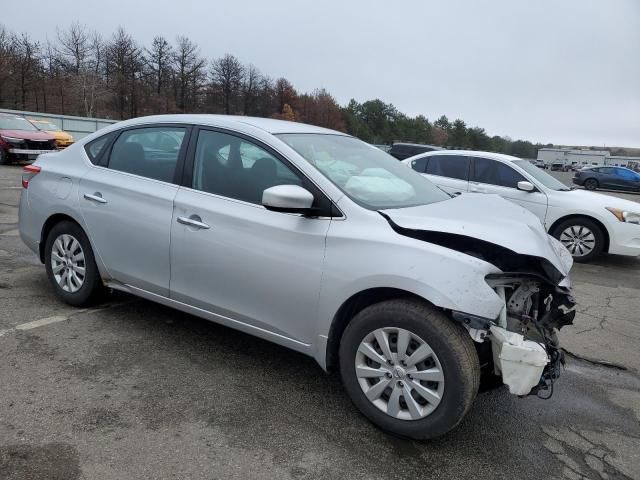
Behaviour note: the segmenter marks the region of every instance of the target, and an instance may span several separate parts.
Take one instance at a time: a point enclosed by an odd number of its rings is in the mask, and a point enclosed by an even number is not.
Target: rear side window
[[[425,172],[429,157],[421,157],[423,158],[419,158],[412,161],[411,164],[412,169],[420,173],[425,173]]]
[[[468,180],[469,164],[469,157],[457,155],[437,155],[429,157],[429,161],[425,173],[440,176],[464,180]]]
[[[103,153],[104,149],[109,143],[113,135],[109,134],[101,137],[85,145],[85,150],[90,160],[93,164],[97,164],[99,160],[101,154]]]
[[[510,166],[500,162],[486,158],[476,157],[474,160],[474,172],[472,177],[472,181],[482,183],[511,188],[517,188],[517,182],[526,180],[523,176]]]
[[[137,175],[144,177],[167,182],[173,181],[178,158],[186,131],[185,127],[170,127],[153,127],[128,130],[120,135],[113,145],[109,159],[108,168]]]

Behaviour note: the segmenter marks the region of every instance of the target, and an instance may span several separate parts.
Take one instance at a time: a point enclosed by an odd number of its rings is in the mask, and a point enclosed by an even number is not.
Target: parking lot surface
[[[63,479],[266,478],[301,479],[332,478],[367,479],[406,478],[640,479],[640,259],[606,256],[591,265],[575,265],[573,272],[578,309],[575,325],[562,329],[561,339],[569,354],[566,368],[551,399],[517,398],[500,389],[480,394],[470,414],[457,430],[441,439],[424,443],[398,439],[382,433],[359,415],[344,393],[337,375],[325,375],[312,359],[241,333],[125,294],[114,294],[100,307],[81,310],[64,305],[54,296],[38,258],[21,243],[17,230],[17,211],[20,188],[20,166],[2,166],[0,174],[0,479]],[[639,195],[615,194],[639,202]]]

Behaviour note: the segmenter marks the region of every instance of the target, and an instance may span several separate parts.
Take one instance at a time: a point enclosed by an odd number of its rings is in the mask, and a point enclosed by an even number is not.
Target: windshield
[[[37,131],[37,129],[28,121],[24,118],[20,117],[6,116],[0,116],[0,129],[11,130],[20,130]]]
[[[279,134],[278,137],[295,150],[355,202],[366,208],[374,210],[409,207],[428,204],[449,199],[449,195],[445,193],[424,177],[381,150],[353,137],[338,135],[314,134]]]
[[[541,184],[550,189],[558,191],[568,191],[571,189],[552,176],[526,160],[517,160],[512,162],[520,167],[537,180]]]
[[[41,120],[34,121],[31,122],[36,126],[36,128],[40,130],[54,131],[58,131],[62,130],[59,127],[52,123],[47,121]]]

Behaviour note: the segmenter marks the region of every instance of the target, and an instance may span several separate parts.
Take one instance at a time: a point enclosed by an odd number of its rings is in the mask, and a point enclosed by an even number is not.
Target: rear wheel
[[[7,152],[3,149],[0,148],[0,165],[4,165],[9,164],[9,156]]]
[[[55,225],[50,231],[45,244],[45,264],[48,277],[58,296],[65,302],[75,306],[86,306],[95,303],[99,298],[104,289],[95,261],[91,246],[83,230],[76,224],[70,221],[64,221]]]
[[[471,339],[465,330],[448,319],[442,312],[419,300],[398,299],[383,302],[367,307],[355,316],[344,332],[340,347],[340,369],[344,387],[358,409],[377,426],[394,434],[415,439],[428,439],[440,436],[455,428],[469,410],[478,391],[480,373],[478,358]]]
[[[597,180],[591,178],[586,180],[585,179],[584,185],[585,189],[590,190],[592,191],[597,189],[599,185]]]
[[[588,262],[601,255],[604,250],[605,244],[605,235],[601,228],[594,222],[587,218],[573,218],[564,221],[557,225],[551,234],[560,241],[567,249],[571,254],[576,262]]]

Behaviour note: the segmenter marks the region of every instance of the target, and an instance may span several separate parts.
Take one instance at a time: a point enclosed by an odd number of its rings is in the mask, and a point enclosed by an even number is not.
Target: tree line
[[[78,23],[73,23],[67,29],[58,30],[54,39],[43,43],[34,40],[26,33],[15,33],[0,24],[0,107],[5,108],[61,114],[120,119],[160,113],[217,113],[277,118],[307,123],[347,132],[371,143],[390,143],[394,141],[405,141],[451,147],[495,151],[533,158],[542,145],[498,136],[490,137],[481,127],[469,127],[461,118],[451,122],[445,115],[433,121],[421,115],[412,118],[400,112],[392,105],[377,99],[358,103],[354,99],[342,108],[330,93],[321,87],[310,93],[299,92],[285,77],[273,78],[263,73],[254,65],[244,64],[230,53],[210,60],[203,56],[198,45],[185,36],[178,36],[173,43],[162,36],[156,36],[150,45],[141,45],[120,26],[108,39]]]

